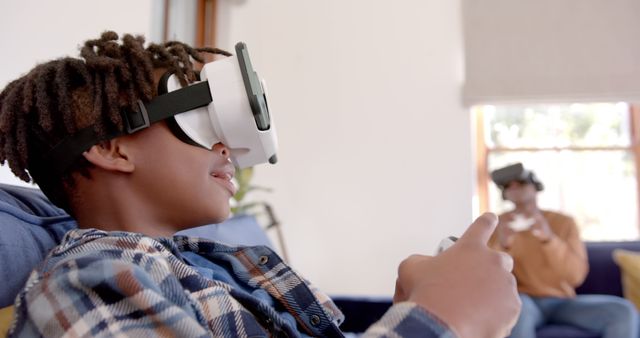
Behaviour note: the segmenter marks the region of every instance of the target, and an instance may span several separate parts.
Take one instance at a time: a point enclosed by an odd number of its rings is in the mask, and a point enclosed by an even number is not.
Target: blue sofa
[[[587,242],[587,247],[590,270],[588,275],[583,284],[576,290],[578,294],[602,294],[613,295],[622,297],[622,289],[620,271],[612,257],[613,250],[618,248],[633,251],[640,251],[640,241],[630,241],[628,242]],[[346,319],[341,328],[347,332],[362,332],[385,313],[391,305],[391,299],[382,297],[371,298],[365,297],[336,296],[334,300],[338,306],[345,313]],[[537,333],[538,338],[600,338],[599,334],[588,332],[572,326],[549,324],[540,328]]]

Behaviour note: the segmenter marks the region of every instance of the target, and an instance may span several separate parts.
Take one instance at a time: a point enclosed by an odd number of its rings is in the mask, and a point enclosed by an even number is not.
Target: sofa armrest
[[[392,297],[377,297],[355,296],[336,296],[331,298],[338,308],[342,311],[345,316],[345,320],[340,327],[343,332],[352,332],[357,333],[366,331],[368,327],[380,319],[392,305]]]

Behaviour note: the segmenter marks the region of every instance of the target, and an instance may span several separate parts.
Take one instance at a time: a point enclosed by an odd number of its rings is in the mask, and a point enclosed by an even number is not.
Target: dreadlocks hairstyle
[[[98,39],[86,41],[80,51],[81,58],[63,58],[40,64],[25,75],[7,85],[0,95],[0,163],[8,163],[13,173],[22,180],[39,184],[44,193],[56,204],[72,214],[67,188],[73,185],[71,174],[75,171],[87,176],[90,163],[80,155],[75,162],[61,177],[46,169],[52,165],[47,162],[46,156],[52,148],[67,137],[72,136],[84,128],[91,128],[104,139],[109,135],[123,131],[122,111],[135,110],[137,99],[147,102],[157,95],[153,74],[154,69],[162,68],[177,75],[183,85],[196,80],[197,76],[195,65],[203,63],[205,54],[232,55],[228,52],[214,48],[194,48],[177,40],[159,44],[149,44],[146,48],[144,37],[125,34],[121,40],[115,32],[107,31]]]

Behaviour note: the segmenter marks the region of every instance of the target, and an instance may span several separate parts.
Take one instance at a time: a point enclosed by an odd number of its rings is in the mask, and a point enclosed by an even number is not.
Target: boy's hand
[[[447,250],[435,257],[414,255],[400,263],[394,302],[409,301],[417,303],[447,323],[462,338],[476,337],[483,338],[504,337],[508,335],[519,315],[521,303],[517,292],[515,279],[511,273],[513,262],[509,255],[488,249],[487,243],[497,224],[497,219],[495,215],[487,213],[479,217],[456,243]]]

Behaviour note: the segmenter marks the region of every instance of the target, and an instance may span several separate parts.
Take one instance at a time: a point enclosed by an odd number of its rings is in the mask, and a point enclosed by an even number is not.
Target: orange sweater
[[[548,211],[541,211],[551,230],[554,234],[548,242],[542,242],[528,231],[517,232],[510,247],[506,249],[501,246],[496,231],[490,241],[490,246],[497,250],[503,251],[511,255],[514,260],[514,267],[513,272],[517,280],[519,292],[533,296],[570,298],[575,296],[575,288],[582,283],[588,272],[588,264],[586,250],[584,244],[580,239],[577,227],[573,218],[559,213]],[[499,227],[507,227],[513,216],[513,211],[500,215]]]

